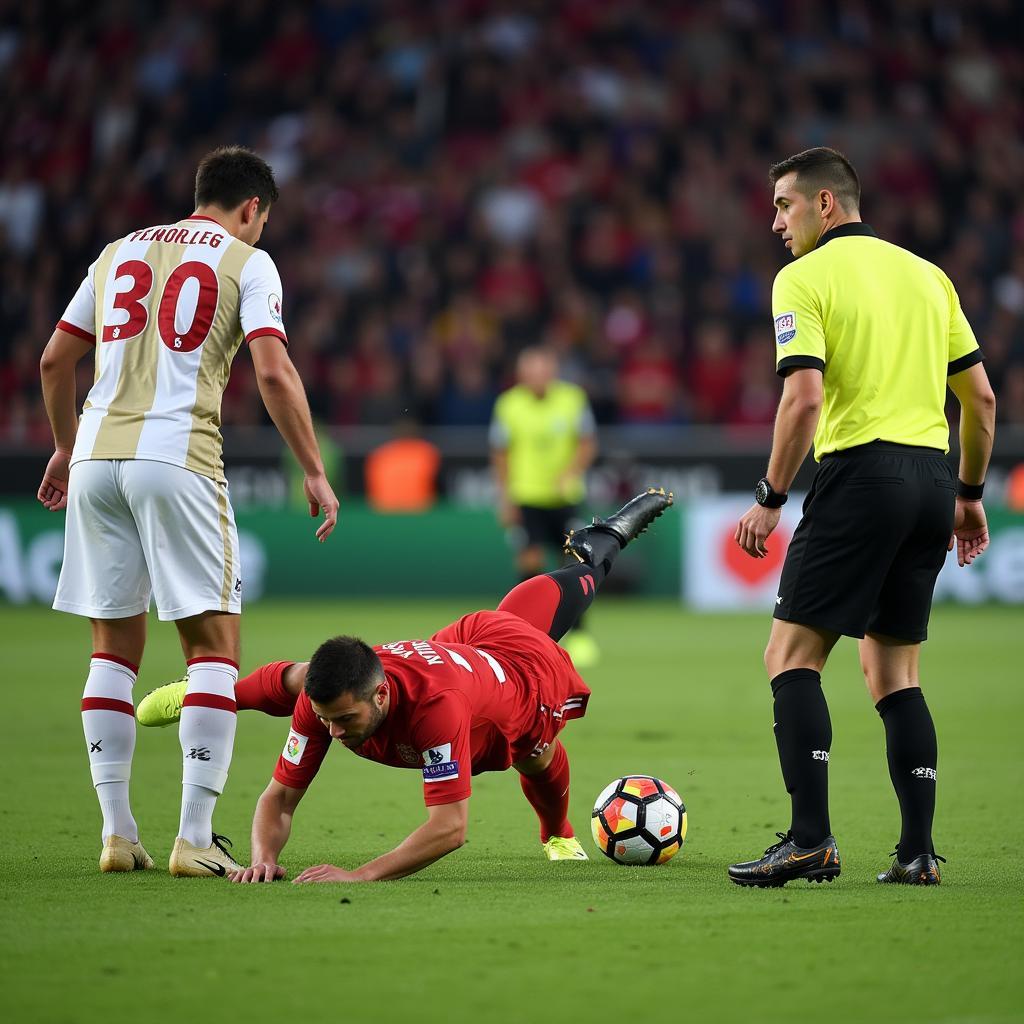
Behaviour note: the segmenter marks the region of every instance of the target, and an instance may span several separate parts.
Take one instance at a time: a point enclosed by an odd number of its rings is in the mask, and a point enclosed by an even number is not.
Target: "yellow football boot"
[[[576,837],[567,838],[563,837],[552,837],[542,846],[549,861],[573,860],[578,861],[585,861],[589,859]]]
[[[187,676],[177,680],[160,686],[146,694],[139,703],[136,709],[136,717],[139,724],[145,727],[165,727],[178,722],[180,718],[187,687]]]

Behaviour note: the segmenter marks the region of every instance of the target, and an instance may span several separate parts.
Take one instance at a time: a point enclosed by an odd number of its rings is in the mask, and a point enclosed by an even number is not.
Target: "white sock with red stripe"
[[[217,797],[225,788],[231,758],[237,718],[234,690],[238,677],[238,666],[226,659],[204,657],[190,660],[188,664],[188,683],[180,720],[179,738],[183,754],[183,794],[179,835],[194,846],[206,849],[212,844],[212,816]]]
[[[102,840],[113,834],[133,842],[138,842],[138,830],[129,803],[129,783],[136,731],[132,693],[138,667],[112,655],[97,652],[93,654],[81,704],[83,728],[87,745],[91,774],[103,817]]]

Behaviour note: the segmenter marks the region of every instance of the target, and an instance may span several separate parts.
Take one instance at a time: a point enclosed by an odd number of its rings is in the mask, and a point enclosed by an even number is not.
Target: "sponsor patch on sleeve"
[[[305,749],[309,738],[294,731],[290,731],[283,751],[282,756],[285,760],[295,765],[299,764]]]
[[[775,317],[775,329],[776,341],[778,345],[783,346],[793,340],[797,333],[795,312],[790,311]]]
[[[459,765],[457,760],[452,760],[451,753],[451,743],[446,743],[428,749],[422,752],[422,756],[424,764],[422,771],[425,783],[440,781],[457,777],[459,773]]]

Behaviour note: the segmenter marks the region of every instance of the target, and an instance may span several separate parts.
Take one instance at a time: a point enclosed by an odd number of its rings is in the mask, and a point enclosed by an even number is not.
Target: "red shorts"
[[[522,715],[515,737],[507,737],[512,762],[540,754],[556,737],[567,721],[584,716],[591,692],[575,669],[567,652],[546,634],[515,614],[498,611],[481,611],[467,615],[436,633],[432,638],[440,643],[460,643],[479,648],[492,655],[513,678],[522,691]]]

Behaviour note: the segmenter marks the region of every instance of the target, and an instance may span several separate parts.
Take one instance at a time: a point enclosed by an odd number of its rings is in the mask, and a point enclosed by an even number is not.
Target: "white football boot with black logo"
[[[231,846],[231,841],[223,836],[213,834],[211,846],[205,849],[196,847],[181,837],[177,838],[169,860],[169,873],[176,877],[226,877],[243,868],[225,848],[224,844]]]
[[[155,863],[140,842],[132,842],[118,835],[110,835],[105,839],[99,862],[100,871],[105,873],[152,869]]]

